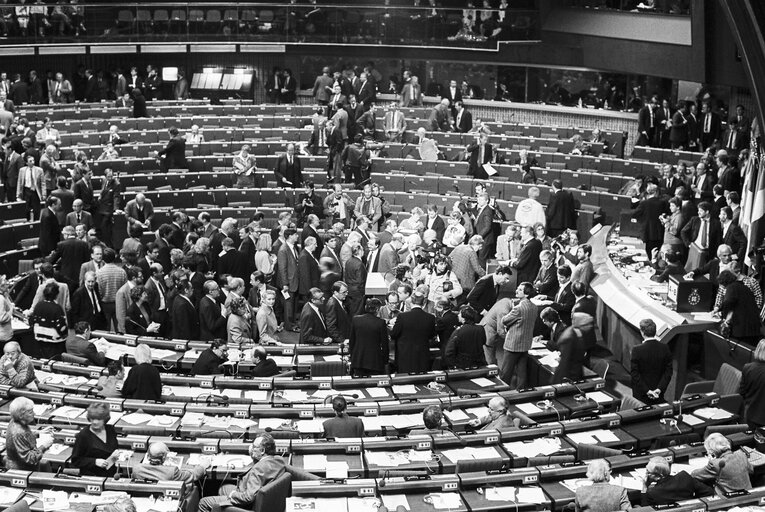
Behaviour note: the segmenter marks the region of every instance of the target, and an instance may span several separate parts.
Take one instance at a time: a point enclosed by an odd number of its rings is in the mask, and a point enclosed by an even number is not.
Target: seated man
[[[222,339],[215,339],[210,342],[210,346],[201,352],[194,363],[191,370],[191,375],[204,375],[223,374],[223,364],[229,359],[227,358],[228,348],[227,341]]]
[[[492,397],[488,404],[489,414],[480,418],[476,418],[470,421],[468,425],[475,428],[479,426],[481,430],[496,430],[515,426],[512,418],[508,413],[506,400],[501,397]]]
[[[276,447],[274,439],[270,434],[262,434],[256,438],[248,450],[255,464],[245,473],[240,478],[237,485],[230,484],[222,485],[219,490],[218,496],[209,496],[201,499],[198,505],[199,512],[210,512],[232,505],[243,508],[250,508],[254,503],[256,495],[261,488],[285,473],[287,464],[285,459],[276,455]]]
[[[90,325],[86,322],[82,321],[76,323],[74,328],[75,336],[66,340],[66,353],[75,356],[85,358],[91,363],[97,366],[106,366],[106,359],[104,353],[98,351],[95,346],[90,340],[91,332]]]
[[[205,474],[206,467],[200,465],[186,466],[180,468],[172,464],[165,465],[169,450],[166,444],[161,442],[154,442],[149,445],[146,456],[146,462],[135,465],[133,469],[133,478],[147,480],[182,481],[188,486],[200,480]]]
[[[328,438],[356,438],[364,436],[364,428],[363,421],[359,418],[348,416],[346,412],[347,406],[346,399],[341,395],[333,397],[332,406],[336,416],[323,422],[323,426],[324,432],[323,437]]]
[[[670,475],[671,464],[663,457],[656,457],[650,459],[646,467],[646,476],[641,493],[641,502],[643,506],[667,505],[684,500],[709,496],[713,495],[713,489],[690,475],[685,471],[681,471],[674,475]]]
[[[412,430],[409,434],[410,436],[417,435],[425,435],[438,434],[442,433],[442,429],[443,413],[440,407],[436,405],[428,405],[423,412],[423,423],[425,428]]]
[[[38,389],[35,383],[35,374],[33,365],[29,357],[21,352],[19,342],[11,341],[5,344],[3,350],[3,355],[0,359],[0,384],[7,385],[18,388]]]
[[[261,346],[254,346],[253,356],[255,365],[250,373],[254,377],[269,377],[277,375],[279,372],[279,368],[273,359],[267,357],[267,353],[265,348]]]

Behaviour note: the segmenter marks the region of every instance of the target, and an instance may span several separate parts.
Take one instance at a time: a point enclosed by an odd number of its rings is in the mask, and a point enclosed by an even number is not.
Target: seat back
[[[345,375],[345,366],[343,362],[331,361],[319,361],[311,363],[310,372],[311,377],[330,376],[340,376]]]
[[[89,364],[89,360],[86,358],[78,356],[64,352],[61,356],[62,362],[76,364],[86,366]]]
[[[577,452],[577,460],[587,460],[599,458],[603,458],[621,454],[621,450],[598,445],[579,443],[576,448]]]
[[[713,387],[713,392],[714,392],[721,396],[736,394],[738,393],[742,372],[726,362],[721,365],[721,366]]]
[[[499,458],[488,458],[490,459],[466,460],[459,460],[456,464],[456,473],[461,474],[469,472],[478,472],[502,469],[503,464],[503,460]]]
[[[284,512],[286,504],[286,498],[291,494],[291,474],[285,473],[268,484],[262,487],[256,496],[253,510],[256,512]]]
[[[641,401],[631,396],[626,396],[622,398],[620,407],[619,408],[620,411],[635,409],[639,407],[642,407],[646,405]]]

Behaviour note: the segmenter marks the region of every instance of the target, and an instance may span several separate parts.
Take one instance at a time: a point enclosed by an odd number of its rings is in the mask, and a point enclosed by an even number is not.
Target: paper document
[[[486,488],[484,493],[485,497],[488,501],[506,501],[515,502],[516,498],[516,487],[509,486],[507,487],[498,487]]]
[[[408,385],[392,385],[392,391],[396,394],[416,394],[417,390],[415,385],[410,384]]]
[[[74,419],[79,417],[84,413],[84,409],[80,409],[75,407],[69,406],[63,406],[53,411],[52,416],[57,417],[62,417],[70,419]]]
[[[482,166],[485,171],[489,177],[496,175],[499,172],[489,163],[487,163]]]
[[[432,500],[432,504],[435,509],[459,509],[462,503],[459,493],[431,493],[430,496]]]
[[[373,398],[380,398],[389,396],[388,388],[382,387],[374,387],[372,388],[367,388],[365,389],[368,395]]]
[[[475,384],[481,387],[490,387],[495,385],[496,384],[489,379],[481,377],[483,378],[479,378],[471,379],[470,381]]]
[[[382,494],[381,496],[383,504],[389,511],[391,510],[395,511],[400,505],[406,510],[410,511],[412,510],[407,500],[406,495],[402,494]]]
[[[466,421],[470,419],[468,415],[461,409],[455,409],[451,411],[445,410],[444,413],[451,422]]]
[[[54,443],[46,452],[47,455],[58,455],[62,453],[67,450],[69,446],[62,443]],[[1,504],[3,502],[1,501],[0,501]]]
[[[611,397],[605,393],[601,391],[596,391],[594,392],[586,393],[585,395],[587,399],[592,400],[598,403],[605,403],[611,401]]]
[[[348,478],[349,467],[347,461],[328,461],[326,464],[326,474],[327,478],[345,479]]]
[[[525,414],[535,414],[540,413],[543,411],[533,403],[519,403],[514,405]]]
[[[531,503],[542,504],[546,500],[545,495],[541,488],[537,487],[518,487],[518,503]]]
[[[684,414],[682,422],[690,426],[694,426],[696,425],[703,424],[704,420],[692,414]]]
[[[305,454],[303,457],[303,468],[307,471],[325,471],[327,464],[327,458],[325,455],[317,454]]]
[[[10,504],[14,503],[19,500],[24,491],[23,489],[12,488],[2,486],[4,487],[0,487],[0,503],[5,504]]]
[[[714,407],[707,407],[698,409],[693,412],[694,415],[705,419],[716,420],[726,419],[730,418],[732,414],[722,409]]]
[[[61,510],[69,510],[70,505],[67,492],[63,491],[55,491],[47,489],[42,490],[42,496],[43,508],[45,512]]]

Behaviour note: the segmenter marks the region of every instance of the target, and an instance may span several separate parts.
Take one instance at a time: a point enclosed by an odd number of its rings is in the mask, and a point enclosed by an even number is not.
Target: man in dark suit
[[[366,257],[366,266],[367,272],[379,272],[379,267],[381,251],[380,246],[380,239],[373,237],[367,240],[368,255]]]
[[[489,311],[497,300],[500,288],[508,282],[512,274],[512,271],[509,266],[501,266],[496,269],[494,273],[483,277],[476,282],[474,287],[470,291],[466,298],[466,302],[482,315]]]
[[[184,138],[180,136],[179,130],[173,126],[168,129],[170,138],[166,146],[162,150],[158,151],[157,156],[160,160],[160,167],[163,172],[168,172],[169,169],[187,169],[188,167],[185,154],[186,142]]]
[[[213,280],[208,280],[203,284],[205,295],[199,300],[199,316],[200,338],[203,341],[209,341],[217,338],[222,339],[227,338],[227,320],[222,314],[218,299],[220,292],[218,284]]]
[[[723,190],[728,192],[740,190],[741,186],[740,181],[740,172],[735,166],[731,165],[729,155],[723,150],[719,150],[716,156],[716,162],[719,170],[718,175],[718,184],[722,186]]]
[[[668,346],[656,339],[656,323],[650,319],[640,320],[639,327],[643,340],[642,344],[634,347],[631,354],[631,379],[633,396],[644,403],[651,404],[663,402],[665,393],[673,374],[673,359],[672,354]]]
[[[687,471],[680,471],[671,476],[671,464],[663,457],[657,456],[650,458],[645,469],[646,473],[645,482],[646,487],[642,496],[643,504],[647,506],[654,506],[671,505],[680,501],[710,496],[714,494],[714,489],[698,479],[693,477]]]
[[[68,354],[87,359],[90,363],[96,366],[105,366],[107,361],[104,353],[98,351],[95,346],[90,340],[91,332],[91,324],[85,321],[74,322],[74,337],[66,339],[66,353]]]
[[[654,248],[659,249],[662,244],[664,236],[664,226],[662,219],[669,214],[669,204],[664,198],[659,196],[657,184],[649,183],[646,188],[647,197],[639,203],[637,207],[632,214],[632,217],[643,223],[643,240],[645,244],[645,248],[648,258],[652,258],[652,252]]]
[[[665,148],[670,148],[670,134],[672,123],[672,119],[673,113],[668,100],[664,99],[660,108],[656,112],[656,119],[658,122],[655,140],[656,147]]]
[[[285,187],[298,188],[303,186],[304,179],[302,173],[302,164],[300,159],[295,153],[295,145],[291,143],[286,146],[286,153],[279,156],[273,170],[275,176],[279,187]]]
[[[172,339],[193,340],[199,339],[200,333],[199,315],[192,301],[194,290],[190,282],[185,282],[179,291],[172,303]]]
[[[740,151],[749,147],[750,141],[751,120],[745,114],[745,107],[740,104],[736,106],[736,115],[731,118],[728,123],[729,131],[726,137],[725,147],[736,152]]]
[[[283,80],[283,76],[280,67],[274,67],[272,73],[268,75],[265,85],[266,97],[268,103],[280,103],[280,96]]]
[[[190,371],[191,375],[207,375],[224,374],[223,365],[227,360],[227,356],[228,348],[226,339],[213,339],[207,348],[199,354]]]
[[[483,193],[478,196],[476,209],[474,234],[479,235],[483,238],[483,245],[478,254],[478,259],[483,267],[486,261],[494,256],[496,243],[493,226],[494,210],[488,203],[489,201],[488,194]]]
[[[368,271],[362,260],[364,251],[363,247],[355,245],[352,249],[352,257],[346,261],[343,273],[344,282],[348,285],[348,298],[346,303],[349,315],[353,316],[361,313],[362,309]]]
[[[535,237],[534,227],[530,226],[523,226],[521,229],[521,242],[522,244],[519,256],[511,261],[511,266],[516,270],[517,282],[532,282],[537,275],[541,264],[540,259],[540,254],[543,248],[541,241]]]
[[[555,179],[552,183],[552,193],[545,213],[547,221],[546,232],[550,237],[555,237],[559,235],[567,229],[576,229],[577,224],[577,216],[575,200],[572,193],[563,189],[563,185],[561,179]]]
[[[487,171],[483,166],[488,163],[492,162],[494,158],[494,152],[492,144],[489,143],[486,133],[476,132],[474,141],[466,147],[466,151],[469,155],[468,162],[469,164],[468,175],[479,180],[485,180],[489,178]]]
[[[286,293],[290,296],[284,299],[284,322],[286,330],[295,330],[294,323],[295,310],[297,303],[297,296],[299,289],[300,279],[298,273],[298,256],[296,250],[296,243],[298,239],[298,233],[293,229],[286,229],[284,233],[285,243],[282,244],[277,253],[277,266],[276,285],[281,290],[282,294]]]
[[[125,214],[128,222],[140,224],[144,229],[150,229],[154,214],[154,210],[152,202],[150,200],[146,199],[144,194],[139,192],[133,200],[128,201],[125,207]]]
[[[689,249],[689,254],[686,269],[699,267],[706,262],[710,255],[716,254],[717,248],[722,241],[722,231],[719,219],[715,218],[711,216],[712,204],[707,202],[700,202],[697,208],[698,216],[693,217],[681,230],[681,237],[684,243]]]
[[[83,173],[82,178],[75,183],[74,188],[74,196],[75,200],[80,199],[83,204],[83,210],[92,213],[94,212],[94,195],[93,186],[91,181],[93,173],[91,169],[89,169]]]
[[[349,339],[351,323],[351,318],[343,304],[348,293],[348,286],[342,281],[336,281],[332,287],[333,294],[327,302],[325,307],[327,328],[328,333],[335,343],[342,343]]]
[[[395,344],[395,359],[398,373],[421,373],[430,371],[432,367],[429,350],[430,344],[436,335],[435,324],[435,317],[422,309],[427,297],[416,291],[412,296],[412,310],[398,315],[390,335]]]
[[[425,229],[430,230],[434,230],[436,233],[436,238],[439,243],[443,243],[443,237],[445,233],[446,226],[442,218],[438,214],[438,207],[429,203],[426,208],[427,218],[425,224]]]
[[[562,321],[569,324],[571,320],[571,314],[575,301],[575,297],[572,288],[572,284],[570,280],[572,273],[571,269],[568,265],[557,267],[557,277],[559,285],[558,291],[552,296],[547,295],[551,300],[550,306],[558,312]]]
[[[713,189],[716,179],[712,172],[708,172],[705,162],[699,162],[696,167],[694,176],[691,181],[690,185],[693,200],[697,204],[702,201],[709,201],[713,200]]]
[[[473,127],[472,115],[464,106],[462,100],[458,100],[454,105],[454,131],[461,133],[467,133],[471,131]]]
[[[222,250],[223,254],[219,256],[216,264],[218,276],[227,274],[239,278],[246,279],[248,266],[242,254],[233,247],[233,242],[230,238],[226,237],[222,239]]]
[[[265,347],[260,345],[256,345],[253,352],[253,357],[254,365],[250,373],[254,377],[272,377],[279,373],[279,369],[274,360],[268,357]]]
[[[87,232],[88,231],[96,226],[95,225],[92,214],[84,209],[84,201],[81,199],[75,199],[72,204],[73,208],[73,211],[67,214],[65,220],[65,226],[70,226],[74,228],[78,225],[84,225]]]
[[[313,237],[316,243],[315,247],[312,254],[317,259],[321,256],[324,249],[324,240],[318,232],[318,228],[321,226],[321,221],[317,215],[311,214],[306,218],[306,222],[300,235],[301,241],[301,245],[305,246],[305,240],[310,237]]]
[[[316,239],[312,237],[307,237],[304,242],[304,247],[300,253],[298,260],[298,265],[299,285],[298,289],[301,299],[307,302],[310,300],[310,291],[319,280],[321,274],[319,268],[318,262],[314,255],[316,247]]]
[[[362,72],[360,75],[360,81],[356,93],[357,101],[367,109],[374,103],[376,102],[376,85],[370,81],[368,73]]]
[[[333,340],[327,330],[326,320],[321,310],[324,303],[324,293],[318,288],[311,288],[308,295],[308,299],[305,304],[301,312],[299,321],[300,329],[300,335],[299,342],[302,344],[330,344]]]
[[[644,105],[638,112],[638,130],[639,136],[636,144],[642,146],[652,146],[656,134],[657,122],[655,109],[657,108],[658,98],[659,97],[653,96],[648,104]]]
[[[40,252],[43,257],[47,257],[56,247],[59,242],[61,229],[58,221],[57,214],[61,206],[60,198],[52,196],[46,200],[46,207],[41,211],[40,218],[40,230],[39,234],[38,245]]]
[[[157,262],[161,264],[166,274],[172,270],[171,264],[170,253],[173,247],[170,242],[169,238],[173,230],[172,226],[168,224],[162,224],[159,228],[157,234],[156,244],[159,252]]]
[[[700,139],[702,147],[700,149],[703,151],[714,145],[719,145],[722,131],[720,116],[711,110],[711,105],[707,102],[703,102],[701,108],[701,115],[699,121],[700,127]]]
[[[456,103],[463,100],[461,88],[457,84],[457,80],[451,80],[449,86],[443,90],[442,98],[449,99],[453,114],[455,111]]]
[[[722,232],[722,243],[729,246],[737,261],[743,263],[745,258],[748,244],[747,238],[741,227],[732,222],[732,211],[730,207],[726,206],[720,209],[719,216]]]
[[[532,282],[537,294],[549,297],[553,296],[557,293],[559,286],[556,269],[553,263],[554,258],[551,250],[542,250],[539,256],[540,266],[539,270],[533,282]]]
[[[44,280],[40,272],[40,270],[44,260],[42,258],[38,258],[33,261],[33,269],[26,278],[23,285],[13,301],[16,306],[23,310],[31,308],[33,298],[35,297],[38,288]]]
[[[79,273],[81,265],[89,260],[90,256],[90,249],[87,242],[79,240],[75,237],[75,229],[71,226],[65,226],[61,231],[64,238],[56,247],[47,260],[52,264],[60,263],[59,268],[62,275],[73,283],[79,283]]]
[[[560,353],[560,362],[554,373],[551,384],[558,384],[563,383],[565,379],[569,379],[573,381],[577,381],[583,378],[583,371],[586,360],[586,356],[588,349],[586,345],[586,335],[585,330],[593,330],[593,317],[585,313],[578,312],[572,315],[572,325],[564,329],[556,341],[556,348]]]
[[[105,317],[103,311],[103,305],[101,297],[97,287],[95,272],[90,271],[85,274],[83,286],[81,286],[72,294],[71,301],[71,308],[69,313],[70,323],[75,325],[79,322],[86,322],[94,329],[101,329],[106,327]]]

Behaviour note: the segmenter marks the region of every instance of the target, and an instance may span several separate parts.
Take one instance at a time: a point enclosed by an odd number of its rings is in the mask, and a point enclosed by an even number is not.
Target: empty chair
[[[137,30],[140,33],[150,34],[153,29],[153,18],[151,12],[147,9],[138,9],[136,14],[136,18],[135,22]]]
[[[120,32],[124,32],[132,30],[135,20],[132,11],[128,10],[120,10],[118,13],[117,18],[115,23],[118,31]]]
[[[175,9],[171,11],[168,29],[169,31],[181,33],[188,30],[187,19],[187,15],[186,10],[182,9]]]
[[[212,9],[207,11],[205,21],[205,28],[207,32],[217,33],[221,29],[222,20],[220,11],[216,9]]]
[[[158,9],[154,11],[153,22],[154,30],[157,31],[167,32],[169,28],[169,24],[170,18],[167,9]]]

